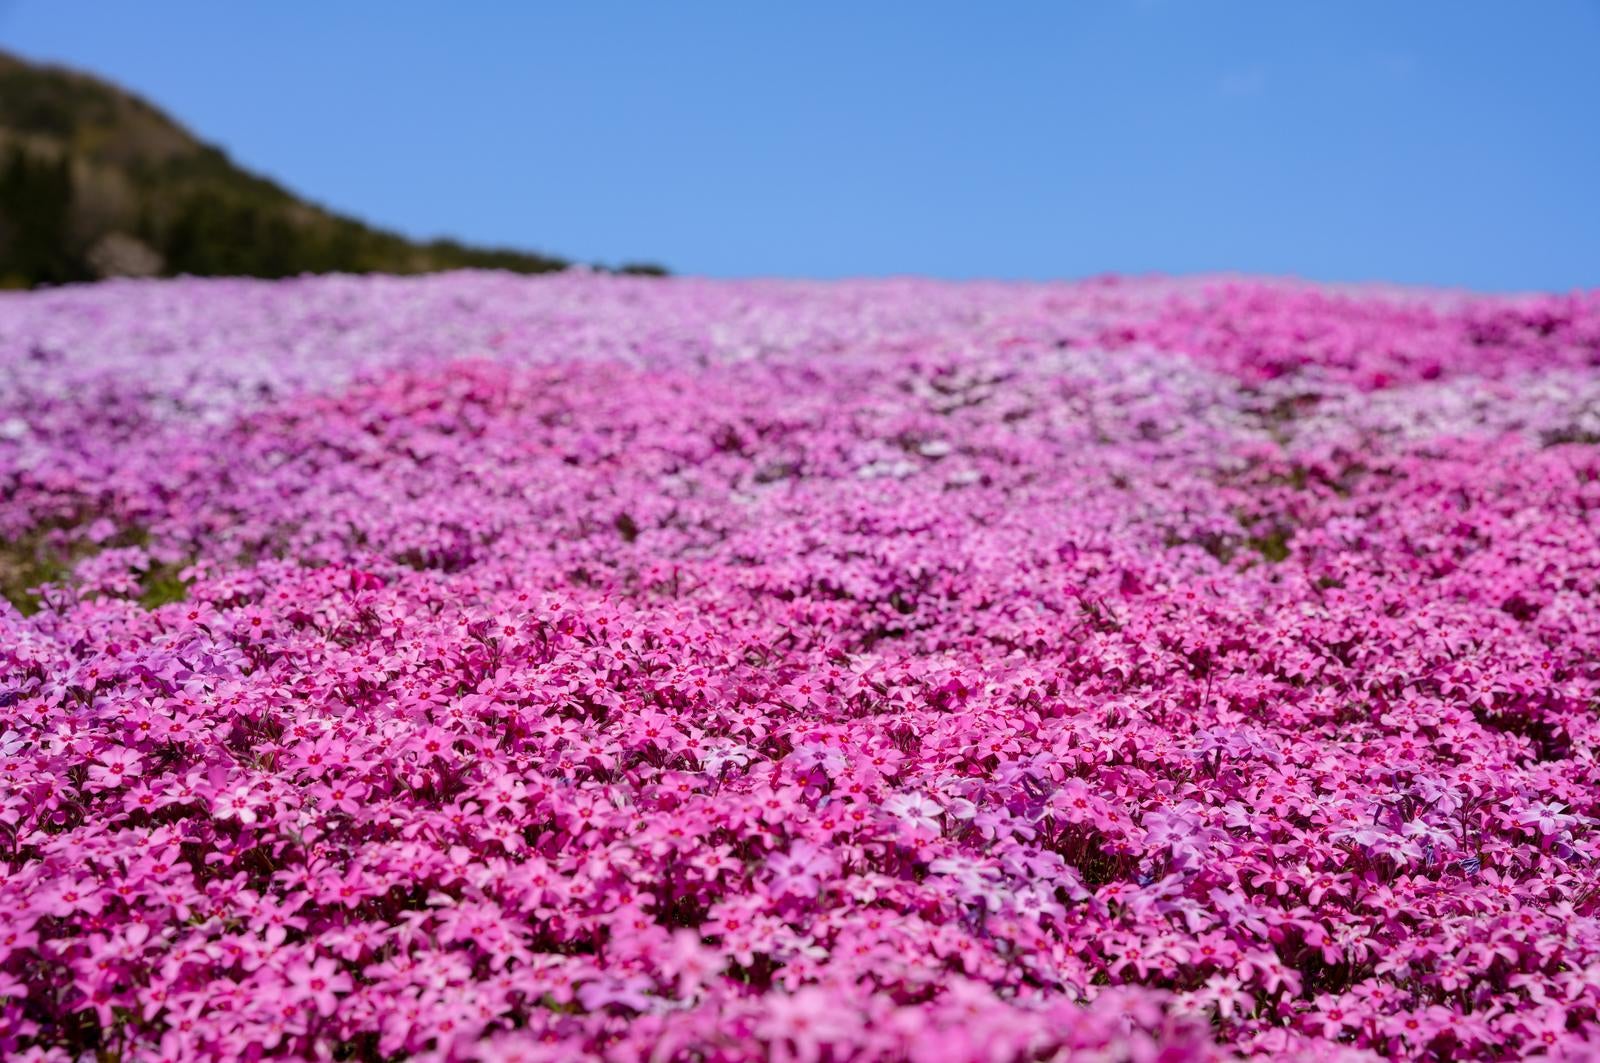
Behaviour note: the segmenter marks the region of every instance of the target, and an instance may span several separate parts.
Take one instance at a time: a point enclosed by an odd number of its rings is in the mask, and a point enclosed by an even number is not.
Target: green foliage
[[[107,547],[146,546],[151,538],[146,528],[127,527],[100,545],[80,539],[62,538],[60,533],[84,522],[82,517],[44,524],[12,539],[0,541],[0,595],[27,617],[36,614],[45,604],[38,590],[42,585],[71,584],[73,567]],[[163,563],[154,564],[138,574],[138,603],[147,610],[186,600],[188,588],[179,576],[188,563]]]
[[[80,258],[71,251],[70,227],[73,195],[69,164],[65,158],[54,161],[32,158],[20,148],[13,148],[0,166],[0,285],[13,287],[44,283],[63,283],[86,279],[89,275]]]
[[[0,540],[0,594],[25,616],[30,616],[39,611],[43,603],[34,589],[43,584],[59,582],[68,575],[68,563],[58,552],[48,548],[42,535],[30,534],[11,540]]]
[[[187,600],[188,586],[177,577],[183,566],[163,564],[154,566],[143,574],[140,579],[141,593],[137,601],[147,610],[152,610],[168,604]]]

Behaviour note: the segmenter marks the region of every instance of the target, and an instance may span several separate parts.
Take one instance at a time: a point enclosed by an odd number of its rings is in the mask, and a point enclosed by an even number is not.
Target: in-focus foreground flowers
[[[127,283],[0,297],[0,1012],[0,1056],[10,1059],[427,1058],[441,1060],[887,1060],[1508,1058],[1599,1056],[1600,296],[1492,298],[1238,282],[1050,285],[804,284],[458,274],[429,278]]]

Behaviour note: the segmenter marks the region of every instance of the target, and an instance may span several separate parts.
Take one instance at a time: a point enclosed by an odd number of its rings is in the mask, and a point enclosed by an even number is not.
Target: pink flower
[[[142,758],[135,750],[119,747],[111,747],[101,751],[96,764],[89,766],[88,778],[91,788],[101,790],[124,786],[140,776]]]
[[[298,963],[285,970],[286,992],[289,1001],[298,1004],[309,1003],[316,1012],[324,1016],[333,1015],[338,1003],[337,994],[349,993],[354,984],[348,975],[340,971],[335,960],[324,957]]]
[[[328,811],[335,811],[351,814],[360,810],[362,800],[367,794],[367,788],[359,783],[333,782],[312,787],[307,794],[317,802],[318,806]]]
[[[664,950],[661,962],[661,970],[667,977],[676,979],[680,996],[692,997],[723,969],[724,961],[715,950],[705,947],[696,933],[688,930],[677,930],[672,936],[670,945]]]
[[[796,1063],[815,1063],[822,1058],[824,1050],[844,1040],[850,1033],[851,1008],[817,987],[808,987],[788,996],[775,996],[768,999],[764,1015],[756,1026],[756,1034],[767,1041],[774,1060],[792,1060]]]

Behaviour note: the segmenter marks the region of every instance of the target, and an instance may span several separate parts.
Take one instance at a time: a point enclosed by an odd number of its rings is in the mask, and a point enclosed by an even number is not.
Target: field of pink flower
[[[1600,1057],[1600,721],[1600,295],[1504,298],[1237,282],[946,285],[912,280],[824,284],[456,274],[430,278],[120,283],[0,298],[0,1056],[7,1058],[859,1061]]]

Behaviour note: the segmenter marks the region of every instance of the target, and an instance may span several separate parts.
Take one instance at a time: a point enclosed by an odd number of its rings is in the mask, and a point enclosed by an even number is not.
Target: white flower
[[[939,804],[923,794],[913,793],[901,793],[889,798],[884,803],[884,809],[909,825],[936,833],[941,829],[937,818],[944,811]]]

